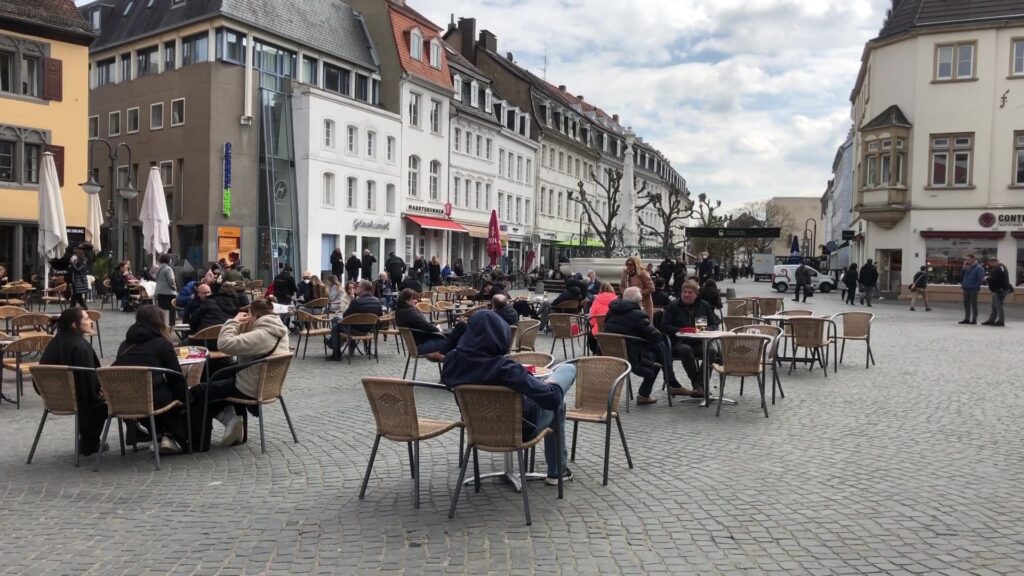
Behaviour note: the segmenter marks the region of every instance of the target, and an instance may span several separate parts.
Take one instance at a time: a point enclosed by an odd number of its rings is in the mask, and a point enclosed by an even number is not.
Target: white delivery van
[[[773,288],[780,292],[785,293],[795,288],[796,282],[795,272],[800,265],[796,264],[775,265],[773,271],[771,278]],[[811,273],[811,285],[814,290],[824,293],[830,292],[834,287],[831,277],[823,274],[808,265],[807,268]]]
[[[770,254],[754,254],[751,256],[753,277],[755,282],[764,279],[770,280],[774,271],[775,261],[774,255]]]

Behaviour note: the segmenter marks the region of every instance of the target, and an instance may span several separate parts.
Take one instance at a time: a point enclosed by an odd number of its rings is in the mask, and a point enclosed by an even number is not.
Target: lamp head
[[[99,193],[102,189],[102,187],[97,181],[91,172],[88,177],[87,181],[80,184],[84,192],[90,195],[95,195]]]
[[[134,187],[132,183],[129,178],[129,180],[124,188],[118,188],[118,192],[121,198],[128,200],[135,199],[138,195],[138,190]]]

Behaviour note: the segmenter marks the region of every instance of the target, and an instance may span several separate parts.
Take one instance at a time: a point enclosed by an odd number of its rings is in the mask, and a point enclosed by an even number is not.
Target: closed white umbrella
[[[101,228],[104,222],[100,199],[98,194],[87,194],[87,218],[85,232],[86,241],[92,244],[96,252],[101,251]]]
[[[46,151],[43,155],[42,172],[40,178],[38,201],[39,222],[38,227],[38,243],[39,253],[44,261],[44,289],[48,289],[49,265],[49,259],[63,256],[68,246],[63,203],[56,166],[52,153]]]
[[[159,168],[153,165],[150,171],[139,216],[142,223],[144,249],[151,253],[154,265],[158,255],[170,251],[170,237],[169,230],[170,222],[167,211],[163,185]]]

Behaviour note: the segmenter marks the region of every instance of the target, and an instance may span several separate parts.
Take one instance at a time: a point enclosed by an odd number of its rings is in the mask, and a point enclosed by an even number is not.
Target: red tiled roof
[[[73,0],[2,0],[0,4],[0,17],[4,17],[42,25],[48,27],[67,31],[78,34],[92,34],[91,27],[76,7]]]
[[[440,28],[422,15],[405,5],[400,5],[394,2],[388,2],[389,12],[396,45],[402,67],[405,72],[420,79],[436,85],[448,91],[452,91],[452,84],[448,68],[447,56],[440,34]],[[411,57],[409,42],[412,28],[419,28],[423,38],[422,60],[417,60]],[[434,39],[441,43],[440,58],[440,68],[435,68],[429,63],[430,43]]]

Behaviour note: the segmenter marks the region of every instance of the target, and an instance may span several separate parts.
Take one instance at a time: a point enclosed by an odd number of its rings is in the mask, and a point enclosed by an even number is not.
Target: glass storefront
[[[997,240],[957,239],[926,239],[926,263],[929,269],[928,283],[933,284],[947,284],[958,285],[961,280],[961,271],[968,255],[974,255],[980,262],[997,255]],[[1021,252],[1018,248],[1018,263],[1021,259]]]

